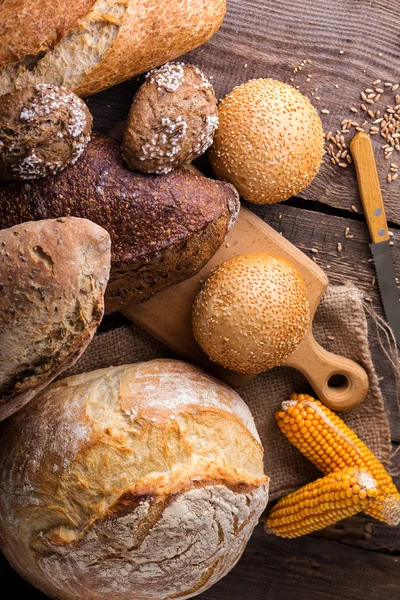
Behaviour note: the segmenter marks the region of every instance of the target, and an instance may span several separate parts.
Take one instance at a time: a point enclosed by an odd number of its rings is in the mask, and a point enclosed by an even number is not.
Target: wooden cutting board
[[[172,349],[183,358],[205,368],[234,387],[240,387],[249,381],[253,376],[245,375],[224,369],[209,360],[194,339],[191,326],[191,307],[202,282],[215,267],[232,257],[239,254],[255,252],[266,252],[284,257],[294,264],[303,275],[306,285],[310,307],[311,323],[304,338],[296,350],[284,364],[300,370],[308,379],[319,398],[329,407],[338,410],[351,409],[364,399],[368,389],[368,378],[363,368],[349,359],[335,355],[324,350],[315,340],[312,333],[312,321],[322,295],[328,284],[327,278],[322,270],[302,252],[263,221],[246,208],[242,207],[238,219],[221,248],[207,264],[200,273],[192,278],[159,293],[146,302],[125,307],[122,313]],[[344,383],[338,387],[329,386],[329,379],[336,375],[344,376]]]

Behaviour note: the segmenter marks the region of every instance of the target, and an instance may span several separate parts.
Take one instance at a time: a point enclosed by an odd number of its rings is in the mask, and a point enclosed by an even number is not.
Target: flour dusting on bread
[[[188,598],[206,589],[227,573],[238,560],[266,504],[268,497],[268,479],[263,472],[263,452],[248,408],[235,392],[201,370],[181,362],[161,359],[137,364],[105,369],[68,378],[49,386],[36,401],[7,422],[0,448],[0,537],[3,551],[21,574],[49,595],[64,600],[74,597],[100,600],[118,594],[119,600],[168,600],[172,598]]]

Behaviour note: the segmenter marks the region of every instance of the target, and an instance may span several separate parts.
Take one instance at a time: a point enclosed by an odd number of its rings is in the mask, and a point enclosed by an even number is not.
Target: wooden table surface
[[[228,0],[228,15],[222,28],[210,42],[184,58],[202,67],[212,78],[217,93],[220,98],[235,85],[252,78],[270,76],[299,86],[310,98],[316,107],[329,109],[329,115],[321,114],[325,130],[336,130],[343,119],[361,117],[348,111],[350,106],[359,107],[361,90],[377,79],[395,84],[400,81],[400,0],[392,0],[390,7],[385,0],[337,0],[333,3],[322,0]],[[282,540],[265,534],[261,525],[257,527],[241,560],[228,576],[198,598],[205,600],[400,600],[400,528],[390,528],[364,516],[358,516],[318,533],[296,540]],[[327,158],[314,183],[298,198],[276,206],[252,207],[259,216],[317,261],[335,285],[349,280],[362,289],[376,311],[382,315],[378,290],[372,283],[374,272],[370,259],[368,231],[362,215],[353,167],[342,169],[331,165]],[[88,99],[88,104],[94,116],[96,132],[107,133],[126,117],[133,96],[140,83],[140,77]],[[396,271],[400,273],[400,217],[400,179],[388,185],[385,178],[391,161],[384,161],[380,141],[374,141],[385,203],[393,234],[393,254]],[[377,368],[390,417],[394,451],[400,447],[400,424],[396,386],[387,364],[377,364]],[[0,557],[0,578],[12,586],[6,597],[28,600],[44,600],[44,596],[20,579]],[[296,73],[292,71],[305,59],[312,61]],[[107,325],[120,324],[119,316],[110,316]],[[376,337],[371,336],[372,353],[378,344]],[[395,459],[392,466],[400,472],[400,459]],[[353,238],[345,239],[344,231],[348,227]],[[389,92],[383,100],[383,107],[391,101]],[[343,249],[339,254],[336,246],[340,241]],[[400,151],[397,161],[400,168]]]

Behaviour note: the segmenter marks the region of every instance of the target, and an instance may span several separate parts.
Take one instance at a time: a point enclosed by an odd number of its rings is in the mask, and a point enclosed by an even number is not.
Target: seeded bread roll
[[[15,180],[35,179],[56,173],[70,164],[74,164],[81,155],[90,139],[92,117],[85,103],[73,93],[55,86],[44,84],[38,85],[4,95],[0,102],[0,179]]]
[[[258,373],[277,366],[290,356],[302,339],[307,329],[309,321],[309,309],[307,293],[303,278],[294,266],[283,258],[263,253],[236,256],[225,262],[214,270],[203,285],[194,302],[192,314],[192,320],[194,335],[204,352],[214,361],[226,368],[243,373]]]
[[[197,67],[180,63],[169,63],[149,73],[146,80],[135,97],[130,112],[122,147],[123,155],[128,165],[133,169],[146,173],[167,173],[175,168],[189,163],[206,151],[212,143],[218,124],[217,102],[213,88],[205,76]]]
[[[113,312],[128,302],[138,302],[169,286],[191,277],[201,269],[220,247],[238,215],[240,205],[237,192],[230,184],[211,180],[184,169],[177,170],[167,175],[147,176],[132,172],[122,160],[118,143],[108,138],[94,135],[85,152],[76,164],[68,167],[56,175],[29,182],[0,182],[0,228],[9,227],[25,221],[58,217],[68,215],[87,218],[109,231],[112,242],[112,268],[106,294],[106,311]]]
[[[237,87],[220,102],[218,109],[220,123],[209,156],[214,171],[218,177],[234,184],[243,198],[256,204],[277,203],[297,194],[309,185],[318,172],[322,163],[324,147],[324,137],[321,119],[309,100],[293,87],[282,82],[270,79],[251,80]]]
[[[58,600],[161,600],[189,598],[204,591],[227,573],[239,558],[268,500],[268,479],[263,472],[263,450],[249,409],[234,391],[196,367],[178,361],[156,360],[146,363],[108,368],[68,378],[51,385],[33,402],[4,424],[0,448],[0,547],[18,573],[49,596]]]
[[[104,305],[104,294],[110,270],[110,237],[104,229],[85,219],[65,218],[61,219],[24,223],[0,232],[0,420],[10,415],[30,400],[42,389],[77,360],[90,342],[103,315]]]
[[[93,94],[180,56],[207,41],[220,27],[226,12],[226,0],[112,0],[0,0],[0,95],[39,83],[48,83],[70,89],[82,97]]]

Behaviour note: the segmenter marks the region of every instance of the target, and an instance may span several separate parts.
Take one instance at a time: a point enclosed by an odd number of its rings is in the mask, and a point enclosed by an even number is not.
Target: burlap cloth
[[[368,340],[368,327],[361,294],[355,287],[328,287],[314,319],[314,334],[319,343],[328,350],[356,360],[364,366],[369,375],[370,389],[367,398],[358,408],[341,415],[346,422],[384,463],[388,464],[391,449],[389,427],[377,376],[372,361]],[[265,471],[271,478],[271,499],[277,498],[320,476],[319,472],[286,439],[279,430],[274,419],[274,414],[281,402],[294,392],[311,392],[309,384],[300,373],[290,368],[280,367],[260,375],[238,391],[248,405],[254,417],[265,451]],[[103,333],[97,334],[87,350],[76,365],[62,376],[80,373],[113,365],[120,365],[162,357],[175,357],[171,351],[143,330],[132,324]]]

